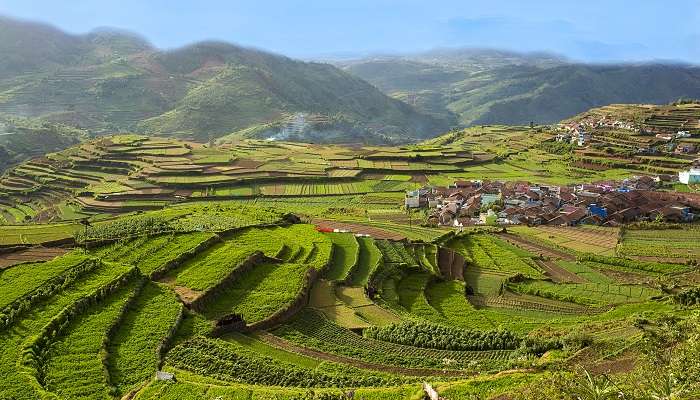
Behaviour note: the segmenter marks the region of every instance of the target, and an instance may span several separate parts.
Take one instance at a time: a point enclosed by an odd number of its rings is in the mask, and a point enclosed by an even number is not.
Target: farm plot
[[[0,332],[0,346],[3,350],[0,354],[0,398],[33,400],[40,397],[35,386],[28,374],[23,373],[16,367],[21,363],[22,349],[51,319],[67,307],[86,296],[99,290],[116,278],[128,272],[132,267],[104,264],[49,298],[43,300],[22,316],[20,320],[4,331]],[[101,343],[101,337],[93,335]],[[99,364],[99,357],[93,353],[96,358]]]
[[[103,349],[104,343],[103,339],[112,325],[119,317],[130,298],[136,289],[135,282],[125,285],[110,295],[99,304],[92,306],[70,323],[61,334],[51,345],[51,349],[42,367],[43,377],[43,383],[46,389],[65,399],[100,398],[108,398],[110,391],[109,384],[105,378],[104,367],[100,354]]]
[[[625,303],[638,302],[642,302],[661,294],[658,290],[647,288],[642,286],[626,285],[619,285],[607,283],[563,284],[555,284],[550,282],[537,280],[534,280],[523,283],[508,285],[517,292],[593,306],[601,306]]]
[[[128,264],[137,266],[142,273],[149,275],[164,268],[167,264],[176,260],[183,255],[190,253],[207,242],[215,238],[215,234],[204,232],[196,232],[187,234],[163,234],[155,236],[144,236],[106,246],[95,251],[96,255],[106,260]]]
[[[347,295],[346,288],[342,287],[335,287],[331,281],[320,279],[312,286],[309,302],[309,307],[316,309],[323,313],[328,319],[341,326],[351,329],[361,329],[369,326],[368,322],[360,317],[356,314],[355,307],[359,305],[371,304],[371,302],[362,296],[363,304],[359,304],[355,301],[341,301],[341,299],[348,300],[355,300],[355,298]],[[360,287],[360,295],[363,291]]]
[[[345,305],[353,310],[354,314],[373,325],[378,326],[383,326],[387,324],[400,321],[399,317],[388,310],[379,306],[370,300],[366,295],[363,287],[352,287],[340,286],[335,288],[336,298],[342,301]]]
[[[437,281],[431,283],[426,289],[426,295],[428,303],[451,325],[472,329],[490,329],[494,327],[493,322],[483,313],[477,311],[467,299],[465,293],[465,285],[458,281]]]
[[[518,253],[519,249],[514,249],[501,241],[488,235],[480,234],[470,234],[455,238],[448,243],[448,246],[464,256],[467,261],[472,263],[482,269],[511,274],[515,274],[519,273],[526,276],[535,277],[541,276],[541,273],[535,268],[531,259],[521,257]]]
[[[41,225],[28,225],[0,226],[0,245],[25,244],[40,244],[52,241],[69,239],[80,229],[80,225],[76,224],[43,224]]]
[[[303,347],[315,349],[328,353],[341,355],[369,362],[391,366],[403,366],[415,368],[435,368],[458,369],[465,368],[471,361],[484,362],[496,362],[508,359],[511,352],[506,350],[482,351],[455,351],[427,349],[384,342],[365,338],[332,323],[316,312],[308,310],[303,312],[291,322],[273,332],[277,336]]]
[[[148,282],[134,302],[127,310],[113,337],[109,340],[107,363],[111,384],[115,386],[118,394],[124,395],[149,379],[159,367],[160,359],[160,347],[166,340],[175,326],[182,310],[182,304],[178,302],[176,297],[169,289],[152,282]]]
[[[0,255],[0,270],[13,266],[13,265],[30,262],[38,262],[51,260],[59,256],[66,254],[69,250],[61,248],[32,247],[28,249]]]
[[[619,228],[587,227],[565,227],[540,226],[533,228],[529,228],[519,227],[515,229],[528,229],[528,233],[538,238],[578,252],[591,253],[603,255],[614,255],[618,240],[619,234]]]
[[[176,284],[195,290],[205,290],[215,285],[237,268],[239,264],[256,251],[260,251],[268,257],[279,257],[288,262],[300,264],[308,264],[320,271],[329,261],[331,242],[330,238],[318,232],[310,225],[301,224],[287,227],[259,228],[250,228],[238,233],[199,255],[178,269]]]
[[[376,246],[372,238],[361,237],[357,239],[359,247],[359,254],[356,268],[352,271],[351,278],[352,285],[361,286],[365,286],[368,282],[370,277],[377,268],[378,268],[382,258],[382,254]]]
[[[216,379],[219,382],[234,382],[273,386],[312,387],[362,386],[389,385],[407,382],[410,379],[393,376],[385,373],[371,373],[347,366],[325,365],[313,369],[278,360],[247,349],[234,342],[198,337],[181,344],[170,351],[166,360],[168,367],[191,372]]]
[[[280,264],[270,263],[265,263],[255,266],[223,291],[212,304],[208,305],[203,315],[210,319],[217,319],[229,314],[236,313],[241,314],[248,324],[254,323],[265,319],[294,301],[303,285],[305,274],[309,268],[309,264],[284,263]]]
[[[665,262],[676,262],[683,263],[689,260],[700,260],[700,229],[696,227],[688,227],[680,229],[646,230],[641,230],[626,229],[622,235],[621,245],[619,246],[618,254],[627,257],[631,257],[642,260]]]
[[[344,281],[349,278],[351,271],[358,261],[359,245],[353,234],[347,233],[330,233],[328,234],[333,244],[333,256],[330,265],[325,274],[326,279],[333,280],[339,280]]]
[[[434,276],[428,273],[422,272],[410,272],[400,280],[397,289],[399,300],[399,304],[411,314],[423,319],[436,322],[446,322],[442,315],[438,311],[433,308],[426,298],[425,293],[426,288],[429,282]]]
[[[24,296],[38,289],[48,282],[63,275],[72,269],[90,260],[89,258],[79,254],[75,253],[44,263],[34,263],[18,265],[0,272],[0,310]]]
[[[381,239],[389,239],[398,240],[405,239],[406,235],[389,230],[361,223],[351,222],[346,222],[326,220],[314,219],[312,222],[321,229],[339,229],[361,234],[369,235],[374,238]]]
[[[387,240],[377,240],[375,243],[383,255],[383,262],[386,264],[390,264],[401,265],[409,267],[420,268],[420,264],[406,248],[403,242]]]

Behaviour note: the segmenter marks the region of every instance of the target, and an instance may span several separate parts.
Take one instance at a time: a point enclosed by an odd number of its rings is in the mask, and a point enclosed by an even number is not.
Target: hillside
[[[314,139],[351,142],[358,141],[376,142],[405,141],[437,134],[449,127],[448,123],[420,113],[404,103],[388,97],[367,83],[327,64],[302,62],[260,51],[217,42],[199,43],[172,51],[159,51],[136,35],[112,30],[102,30],[79,36],[70,35],[44,25],[0,18],[0,33],[4,39],[0,44],[0,113],[41,118],[98,132],[137,131],[149,134],[174,135],[204,141],[243,130],[261,136],[277,134],[297,113],[321,115],[321,123],[306,125],[298,132],[302,139],[308,133],[314,133]]]
[[[42,156],[46,153],[62,150],[78,143],[87,138],[87,133],[78,129],[59,124],[23,118],[12,118],[0,116],[0,173],[8,167],[32,157]]]
[[[506,196],[504,201],[546,193],[548,199],[566,201],[562,211],[592,194],[569,187],[530,185],[524,181],[622,179],[643,170],[593,169],[571,165],[569,156],[544,151],[555,134],[544,127],[487,126],[457,130],[421,144],[401,147],[316,145],[274,141],[246,141],[214,148],[180,140],[132,135],[104,137],[19,165],[1,178],[0,182],[0,288],[0,399],[117,399],[166,400],[224,399],[346,400],[348,391],[365,400],[422,399],[426,381],[444,400],[579,398],[602,379],[612,382],[623,398],[648,398],[657,393],[652,376],[674,376],[686,383],[692,400],[700,390],[696,368],[698,325],[697,265],[700,233],[696,224],[645,223],[620,226],[564,226],[560,224],[452,227],[425,224],[429,209],[404,210],[404,192],[428,181],[449,195],[444,210],[465,194],[471,199]],[[670,204],[695,198],[693,210],[700,209],[698,195],[661,191],[653,193]],[[637,190],[624,194],[614,190],[603,199],[646,198],[652,192]],[[477,195],[465,178],[510,180],[509,184],[484,181]],[[527,210],[539,209],[541,201],[522,201]],[[595,379],[589,375],[601,370],[615,372]]]
[[[595,65],[575,64],[544,55],[539,58],[535,55],[519,58],[506,54],[500,56],[496,53],[486,57],[477,53],[455,54],[444,51],[430,55],[361,60],[339,64],[345,70],[376,85],[379,89],[428,113],[442,118],[451,117],[461,125],[484,124],[503,124],[552,123],[593,108],[613,103],[665,104],[680,98],[700,98],[700,68],[693,66],[655,64],[635,65]]]

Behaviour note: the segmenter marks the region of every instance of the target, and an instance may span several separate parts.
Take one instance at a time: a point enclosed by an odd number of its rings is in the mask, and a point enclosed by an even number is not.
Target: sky
[[[291,0],[287,1],[189,0],[64,0],[0,0],[0,15],[49,23],[71,33],[85,33],[100,27],[114,27],[139,33],[159,48],[175,48],[197,41],[215,39],[263,49],[299,58],[358,56],[380,53],[410,53],[448,47],[491,48],[524,52],[541,51],[556,53],[577,61],[595,62],[642,61],[676,61],[700,64],[700,0],[432,0]]]

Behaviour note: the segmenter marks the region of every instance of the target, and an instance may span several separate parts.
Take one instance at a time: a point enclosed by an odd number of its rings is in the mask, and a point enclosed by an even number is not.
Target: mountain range
[[[669,64],[633,64],[607,65],[581,64],[548,54],[521,54],[502,51],[486,50],[452,49],[402,56],[383,56],[336,62],[339,67],[373,84],[386,93],[438,118],[449,120],[453,124],[464,126],[482,124],[526,124],[533,122],[540,124],[554,123],[592,108],[614,103],[627,103],[664,104],[683,98],[700,98],[700,67],[691,65]]]
[[[74,127],[93,136],[118,132],[135,132],[200,141],[233,140],[250,137],[322,142],[367,143],[405,143],[435,136],[453,128],[479,124],[502,124],[553,123],[598,106],[614,103],[666,103],[682,98],[700,98],[700,67],[671,64],[607,65],[584,65],[549,53],[521,53],[483,49],[439,49],[419,54],[378,56],[332,62],[301,61],[255,49],[214,41],[202,42],[171,50],[156,49],[145,39],[133,33],[104,28],[82,35],[72,35],[47,25],[0,16],[0,114],[43,121],[61,127]]]
[[[314,117],[305,132],[321,131],[327,140],[378,142],[403,141],[430,136],[448,128],[448,123],[419,112],[405,103],[387,96],[368,83],[329,64],[294,60],[283,56],[221,42],[204,42],[169,51],[157,50],[141,37],[127,32],[104,29],[81,35],[72,35],[42,24],[0,17],[0,113],[41,118],[48,121],[71,125],[97,133],[135,131],[161,135],[172,135],[197,140],[205,140],[242,131],[249,135],[273,134],[300,112]]]

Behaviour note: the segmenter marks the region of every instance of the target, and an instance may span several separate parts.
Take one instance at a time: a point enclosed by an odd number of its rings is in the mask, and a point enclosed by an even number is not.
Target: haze
[[[171,48],[206,39],[216,39],[257,47],[295,57],[308,58],[356,57],[376,53],[400,53],[424,51],[438,47],[473,47],[525,51],[542,51],[560,54],[574,60],[590,62],[669,60],[690,63],[700,63],[700,6],[696,0],[674,1],[670,7],[667,1],[589,1],[583,2],[547,0],[534,2],[514,1],[444,1],[440,2],[376,0],[330,1],[210,1],[205,3],[185,1],[72,1],[68,2],[5,0],[0,2],[0,14],[49,23],[72,33],[82,33],[105,26],[129,30],[143,34],[158,47]]]

